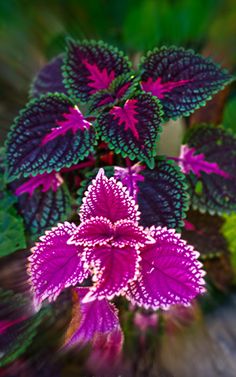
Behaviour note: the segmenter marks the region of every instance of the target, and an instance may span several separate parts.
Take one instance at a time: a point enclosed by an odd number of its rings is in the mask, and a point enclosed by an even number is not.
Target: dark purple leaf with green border
[[[163,106],[165,120],[174,119],[180,116],[187,116],[199,107],[204,106],[207,100],[211,99],[214,94],[223,89],[225,85],[233,81],[233,77],[225,70],[220,67],[211,60],[194,53],[194,51],[175,47],[163,47],[160,49],[155,49],[147,54],[143,59],[140,66],[141,72],[141,85],[142,89],[158,97]]]
[[[31,234],[35,234],[40,235],[46,230],[54,226],[60,221],[64,221],[71,210],[71,198],[67,188],[64,183],[63,185],[57,188],[57,190],[50,189],[44,193],[40,187],[35,190],[31,196],[27,193],[24,193],[18,197],[18,209],[24,220],[26,228]]]
[[[137,182],[138,189],[137,200],[141,214],[141,225],[146,226],[152,226],[152,225],[178,229],[183,226],[183,219],[185,218],[189,203],[189,197],[187,193],[187,186],[185,176],[175,164],[171,161],[165,160],[164,158],[157,157],[154,170],[146,169],[138,173],[143,176],[145,180]]]
[[[192,173],[186,175],[189,185],[189,191],[191,199],[191,204],[193,209],[197,209],[203,212],[208,212],[212,214],[230,213],[236,210],[236,137],[232,134],[221,127],[215,127],[207,125],[199,125],[201,126],[196,126],[190,130],[186,138],[185,143],[191,148],[195,149],[195,154],[203,154],[206,161],[217,164],[221,171],[224,171],[228,176],[228,177],[218,174],[202,172],[200,176],[197,176]]]
[[[126,74],[122,74],[112,81],[108,89],[102,90],[98,92],[91,96],[89,107],[90,112],[95,113],[99,113],[106,108],[110,108],[114,105],[118,103],[121,99],[124,100],[128,99],[137,89],[139,83],[136,77],[130,73]]]
[[[30,97],[37,97],[44,94],[51,92],[57,92],[66,94],[66,90],[63,84],[63,78],[61,69],[63,64],[63,60],[64,56],[61,54],[54,58],[43,67],[38,73],[34,79],[31,85],[30,92]]]
[[[17,179],[20,175],[26,177],[30,175],[35,175],[53,171],[58,171],[64,167],[69,167],[84,159],[92,152],[96,139],[96,135],[93,127],[83,116],[77,107],[72,103],[70,99],[63,94],[48,94],[37,99],[31,100],[16,119],[8,135],[7,144],[7,165],[8,169],[7,174],[9,180]]]
[[[98,133],[101,137],[115,153],[120,154],[124,157],[128,157],[132,160],[137,159],[140,161],[145,161],[151,168],[154,164],[155,146],[161,130],[160,123],[162,119],[162,110],[160,104],[154,97],[147,93],[140,93],[133,96],[124,103],[113,107],[107,112],[101,113],[97,120],[96,127]]]
[[[69,94],[74,97],[83,101],[88,100],[91,95],[101,90],[107,89],[113,80],[120,75],[129,72],[131,65],[127,57],[125,57],[123,53],[116,48],[109,45],[101,41],[93,41],[95,40],[87,41],[76,41],[69,39],[66,55],[63,67],[64,84],[67,89]]]

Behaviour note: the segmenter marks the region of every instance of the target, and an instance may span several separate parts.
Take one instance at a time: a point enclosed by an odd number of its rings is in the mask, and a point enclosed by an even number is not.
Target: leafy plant
[[[142,58],[137,70],[133,68],[129,58],[116,48],[101,41],[76,41],[68,38],[66,51],[49,62],[34,79],[30,91],[31,99],[15,120],[7,138],[3,172],[9,189],[17,199],[18,213],[22,215],[29,235],[40,235],[46,230],[32,249],[28,270],[34,298],[35,309],[39,310],[44,301],[55,301],[65,288],[71,287],[73,302],[72,318],[65,337],[63,348],[92,343],[94,359],[103,352],[110,361],[121,352],[123,337],[117,310],[111,300],[118,296],[123,296],[134,305],[151,310],[168,309],[175,304],[189,305],[194,298],[205,291],[202,264],[198,261],[199,253],[182,239],[179,232],[185,223],[189,206],[204,212],[221,214],[234,212],[236,208],[235,195],[236,171],[235,136],[221,127],[202,125],[192,128],[187,134],[179,156],[157,156],[157,141],[166,121],[189,115],[202,106],[216,93],[233,81],[233,77],[210,59],[179,47],[163,47],[149,52]],[[74,209],[79,210],[79,218],[75,215]]]

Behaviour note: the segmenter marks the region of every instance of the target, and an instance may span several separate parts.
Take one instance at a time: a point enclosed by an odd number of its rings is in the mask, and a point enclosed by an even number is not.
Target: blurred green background
[[[236,0],[90,0],[1,0],[0,5],[0,114],[1,142],[5,137],[6,133],[14,117],[27,100],[29,84],[37,71],[52,57],[64,50],[64,37],[69,34],[76,38],[86,38],[103,39],[107,42],[117,45],[131,55],[134,60],[139,57],[141,53],[156,46],[175,44],[193,48],[198,51],[205,51],[223,64],[232,68],[236,65],[236,46],[235,42],[236,30]]]

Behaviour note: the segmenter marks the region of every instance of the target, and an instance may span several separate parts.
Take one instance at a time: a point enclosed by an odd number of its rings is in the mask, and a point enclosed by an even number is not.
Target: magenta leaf
[[[88,342],[95,341],[96,337],[103,334],[108,336],[115,331],[120,331],[119,319],[117,310],[114,305],[110,303],[105,299],[84,303],[83,300],[89,290],[88,288],[73,288],[73,299],[74,303],[72,313],[72,319],[66,334],[64,347],[79,346],[84,346]]]
[[[166,309],[173,304],[182,304],[187,305],[199,294],[205,292],[203,276],[206,273],[201,269],[202,265],[197,259],[200,253],[194,251],[193,247],[186,244],[174,230],[159,227],[157,228],[153,227],[149,230],[151,235],[156,241],[156,243],[147,245],[140,251],[141,260],[140,263],[140,273],[137,280],[130,283],[127,292],[127,297],[135,304],[148,308],[157,309],[159,308]]]
[[[197,177],[201,177],[201,172],[205,172],[207,174],[211,174],[213,173],[219,175],[223,177],[228,178],[230,177],[229,174],[219,168],[218,164],[215,162],[209,162],[205,160],[205,157],[203,153],[198,154],[195,148],[191,148],[186,144],[181,146],[180,156],[177,160],[181,169],[184,174],[189,174],[190,172],[194,173]]]
[[[58,224],[58,226],[47,232],[40,238],[40,242],[36,243],[29,258],[29,266],[28,270],[34,296],[34,301],[37,308],[46,299],[52,301],[56,299],[63,289],[81,282],[88,276],[88,271],[86,271],[82,259],[83,248],[78,246],[66,244],[68,240],[76,229],[76,225],[66,222],[63,224]]]
[[[199,169],[199,175],[190,171],[185,174],[189,185],[189,190],[191,201],[191,205],[193,209],[197,209],[203,212],[207,211],[211,214],[215,214],[230,213],[236,211],[236,156],[235,152],[236,148],[236,138],[232,133],[225,130],[221,127],[217,127],[206,125],[199,125],[190,130],[187,135],[185,142],[191,150],[195,151],[193,157],[198,159],[204,156],[204,170]]]
[[[109,147],[114,150],[118,155],[120,152],[123,157],[128,157],[132,160],[137,159],[141,161],[145,161],[150,167],[153,167],[155,151],[154,150],[155,145],[160,133],[160,123],[162,119],[162,111],[159,102],[152,96],[146,93],[140,93],[133,96],[124,103],[125,104],[120,103],[116,106],[112,107],[109,111],[101,113],[97,121],[96,128],[103,141],[107,142]]]
[[[139,246],[152,241],[142,227],[139,226],[131,220],[120,220],[114,224],[109,220],[103,217],[95,217],[81,223],[80,225],[69,240],[68,243],[78,245],[82,245],[90,247],[97,245],[111,245],[119,247],[130,246]]]
[[[74,41],[69,38],[66,55],[63,68],[64,79],[64,83],[70,95],[83,101],[85,101],[93,94],[101,90],[107,89],[113,80],[120,75],[129,71],[131,65],[127,57],[117,49],[101,41]]]
[[[138,221],[140,215],[138,211],[134,200],[128,193],[127,189],[123,186],[121,182],[117,182],[114,178],[107,178],[104,174],[104,170],[100,169],[96,177],[92,182],[87,191],[83,200],[83,203],[80,209],[80,217],[81,223],[93,217],[100,216],[104,217],[108,219],[113,223],[123,219],[128,219],[134,221]]]
[[[165,120],[174,119],[180,116],[187,116],[201,106],[204,106],[207,100],[211,99],[212,95],[223,89],[225,85],[230,83],[233,79],[228,72],[217,65],[211,60],[194,53],[192,50],[184,50],[183,48],[171,47],[163,47],[160,49],[155,49],[144,58],[140,67],[141,71],[141,88],[147,92],[150,92],[160,100],[163,106]]]
[[[58,171],[64,167],[69,167],[88,156],[93,150],[96,138],[94,129],[88,126],[88,122],[84,119],[79,111],[70,100],[63,94],[48,94],[37,99],[31,100],[15,121],[8,136],[7,147],[8,179],[12,180],[17,178],[21,175],[25,176],[41,174],[46,172],[49,173],[54,170]]]
[[[120,295],[123,290],[131,280],[135,279],[138,273],[139,259],[139,253],[137,247],[131,246],[120,247],[111,245],[104,245],[102,246],[96,246],[86,251],[86,260],[87,262],[93,270],[93,279],[95,282],[93,287],[89,291],[85,297],[84,302],[92,301],[96,299],[100,299],[104,298],[111,299],[116,295]]]
[[[113,225],[111,221],[103,217],[95,217],[81,223],[80,225],[69,240],[68,243],[71,244],[89,246],[106,244],[113,239]]]
[[[113,240],[111,241],[113,246],[123,247],[127,246],[131,246],[133,247],[137,246],[142,246],[148,242],[153,242],[152,238],[150,238],[141,226],[136,225],[133,221],[129,220],[121,220],[114,224],[114,233]]]
[[[58,93],[62,93],[67,94],[66,89],[63,83],[62,68],[64,55],[62,54],[54,58],[44,66],[42,68],[38,73],[34,79],[31,85],[30,92],[31,97],[37,97],[43,94],[46,94],[50,92],[53,93],[57,92]]]

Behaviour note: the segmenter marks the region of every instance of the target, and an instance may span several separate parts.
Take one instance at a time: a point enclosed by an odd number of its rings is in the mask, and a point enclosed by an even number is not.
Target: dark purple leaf
[[[26,193],[23,194],[18,197],[18,209],[24,220],[26,228],[30,233],[40,235],[46,230],[54,226],[60,221],[64,221],[71,210],[71,198],[69,193],[65,185],[62,185],[56,190],[49,189],[48,191],[44,192],[39,188],[35,190],[31,196]]]
[[[44,173],[49,173],[53,170],[58,171],[64,167],[69,167],[74,164],[83,159],[92,151],[96,138],[94,130],[82,115],[77,107],[63,94],[49,94],[30,101],[17,118],[9,133],[7,141],[7,154],[8,176],[9,180],[17,179],[21,174],[25,177]]]
[[[107,142],[109,147],[114,150],[118,155],[120,152],[123,157],[128,157],[132,160],[136,158],[141,161],[145,161],[151,168],[153,166],[155,153],[154,148],[160,132],[160,125],[162,113],[161,107],[154,97],[146,93],[139,93],[141,94],[134,95],[124,103],[120,104],[111,108],[108,112],[103,112],[98,118],[96,128],[103,141]]]
[[[76,98],[86,101],[91,95],[101,90],[107,89],[113,80],[118,76],[129,71],[131,65],[127,57],[116,48],[112,47],[101,41],[74,41],[69,39],[63,70],[64,80],[64,84],[67,89],[69,94]]]
[[[169,228],[178,228],[183,226],[183,220],[186,216],[187,208],[188,210],[189,198],[187,192],[187,188],[185,176],[181,173],[179,168],[174,165],[176,164],[159,157],[156,161],[155,168],[151,170],[147,168],[139,173],[144,177],[144,180],[137,183],[138,189],[137,201],[141,214],[141,224],[144,226],[149,226],[153,225],[158,226],[166,226]]]
[[[53,93],[57,92],[66,94],[67,92],[63,84],[63,78],[61,68],[62,68],[64,55],[62,54],[54,58],[41,69],[33,80],[30,91],[30,95],[33,97],[37,97],[42,94],[46,94],[50,92]]]
[[[158,97],[163,106],[165,120],[174,119],[180,116],[187,116],[199,107],[204,106],[207,100],[211,99],[214,94],[223,89],[226,84],[230,83],[233,79],[227,71],[222,69],[209,58],[205,58],[195,53],[191,50],[184,50],[183,48],[171,47],[163,47],[160,49],[156,49],[148,53],[141,63],[141,85],[142,89]]]
[[[89,290],[88,288],[73,288],[73,301],[72,318],[65,337],[65,343],[64,347],[69,347],[77,345],[80,346],[84,346],[88,342],[94,341],[97,336],[103,334],[108,336],[115,331],[121,331],[118,316],[118,312],[114,305],[110,303],[105,299],[92,301],[93,302],[83,303],[83,300]]]
[[[229,213],[236,210],[236,137],[229,132],[220,127],[201,125],[191,129],[185,141],[188,146],[195,149],[195,155],[203,154],[206,161],[210,163],[216,163],[220,170],[224,172],[224,175],[202,172],[199,177],[192,173],[186,175],[189,185],[189,190],[193,209],[197,209],[202,212],[207,211],[211,214]]]

